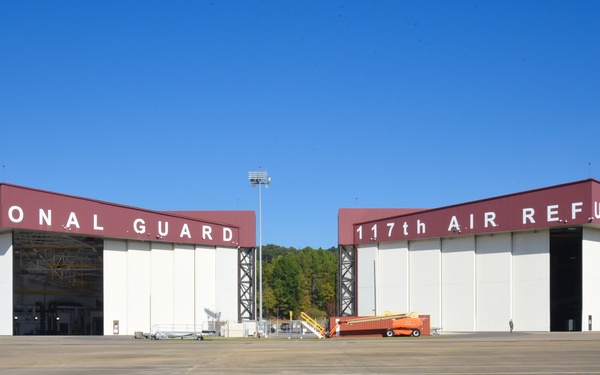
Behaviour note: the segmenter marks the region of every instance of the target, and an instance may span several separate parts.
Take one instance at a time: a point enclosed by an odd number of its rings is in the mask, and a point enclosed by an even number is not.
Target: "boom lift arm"
[[[398,314],[378,316],[374,316],[355,318],[340,319],[331,329],[329,333],[329,337],[335,335],[338,326],[342,324],[347,324],[349,325],[375,321],[392,320],[392,328],[386,330],[383,334],[388,337],[392,337],[396,335],[410,335],[415,337],[419,337],[423,328],[423,323],[419,317],[417,311],[405,314]]]

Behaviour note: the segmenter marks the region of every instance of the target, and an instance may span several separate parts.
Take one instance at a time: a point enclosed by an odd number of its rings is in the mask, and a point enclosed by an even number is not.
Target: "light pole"
[[[251,183],[251,187],[255,187],[257,184],[259,188],[259,313],[260,319],[259,321],[262,326],[263,315],[262,292],[262,195],[261,186],[264,185],[268,187],[270,183],[270,178],[266,171],[259,171],[257,172],[248,172],[248,177]]]

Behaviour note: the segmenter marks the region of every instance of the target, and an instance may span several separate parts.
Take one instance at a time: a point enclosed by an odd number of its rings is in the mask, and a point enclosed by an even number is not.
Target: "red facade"
[[[353,221],[353,244],[434,238],[501,232],[528,230],[600,223],[600,183],[592,179],[582,181],[461,204],[384,218]]]
[[[190,211],[183,214],[154,211],[23,187],[7,184],[0,184],[0,227],[26,230],[69,233],[104,237],[205,245],[233,247],[255,247],[255,224],[253,211],[206,212]]]

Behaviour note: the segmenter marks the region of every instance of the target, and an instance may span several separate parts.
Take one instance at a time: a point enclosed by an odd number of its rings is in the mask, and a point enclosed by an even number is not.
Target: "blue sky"
[[[265,169],[272,177],[271,187],[263,192],[263,242],[285,246],[325,248],[337,245],[337,211],[346,207],[437,207],[600,176],[600,1],[95,1],[0,1],[0,119],[2,145],[0,152],[4,182],[156,210],[258,210],[258,190],[247,181],[247,171]]]

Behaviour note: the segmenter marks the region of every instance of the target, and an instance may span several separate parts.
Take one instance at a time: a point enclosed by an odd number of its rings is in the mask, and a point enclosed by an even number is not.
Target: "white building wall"
[[[106,336],[113,334],[113,320],[119,320],[119,335],[133,335],[136,331],[153,332],[153,326],[170,324],[195,326],[198,331],[207,327],[207,322],[216,320],[238,322],[238,251],[231,248],[219,248],[152,242],[106,240],[104,247],[104,328]]]
[[[12,232],[8,232],[0,234],[0,335],[12,335],[14,322],[12,314],[13,314],[13,255]]]
[[[119,332],[124,334],[128,333],[127,294],[127,241],[123,240],[114,240],[106,239],[104,242],[103,261],[104,297],[104,335],[113,335],[113,321],[119,320]]]
[[[441,327],[446,331],[508,331],[510,318],[514,321],[515,331],[550,331],[550,311],[549,230],[536,231],[462,237],[450,239],[433,239],[366,246],[359,248],[357,259],[357,315],[373,315],[373,298],[377,297],[377,314],[382,314],[386,311],[414,311],[431,316],[431,325]],[[600,277],[596,277],[592,265],[600,263],[600,231],[587,229],[584,236],[584,271],[584,323],[589,315],[600,315],[600,303],[587,297],[600,288]],[[377,276],[377,295],[373,293],[373,275]],[[397,307],[405,298],[408,306]],[[375,259],[376,271],[372,268]]]
[[[549,243],[549,230],[513,233],[512,281],[513,307],[512,317],[516,331],[550,331],[550,316]]]
[[[152,242],[151,246],[150,285],[150,290],[151,326],[168,324],[174,324],[174,310],[175,306],[174,301],[174,256],[173,245],[169,243]]]
[[[173,315],[174,324],[193,324],[197,325],[202,322],[195,322],[195,300],[194,296],[195,276],[194,269],[195,265],[194,257],[195,257],[194,247],[190,245],[175,245],[173,252],[173,281],[174,285],[173,296],[173,304],[174,308]]]
[[[512,237],[510,233],[489,235],[481,235],[476,237],[476,277],[477,281],[476,300],[476,331],[507,331],[509,327],[508,323],[512,316],[512,291],[511,284],[512,262]]]
[[[216,305],[217,309],[221,314],[221,321],[238,322],[238,254],[237,250],[229,248],[217,248],[216,253],[216,289],[217,293],[216,298]]]
[[[374,287],[375,283],[374,276],[374,265],[377,259],[377,245],[375,244],[370,246],[363,246],[357,249],[357,273],[356,277],[357,283],[357,298],[358,302],[357,313],[358,316],[368,316],[375,315],[375,292]]]
[[[475,268],[475,237],[470,235],[465,237],[447,238],[442,240],[441,265],[441,310],[442,314],[441,325],[444,330],[451,331],[464,331],[471,332],[475,330],[476,275]]]
[[[409,244],[409,281],[410,285],[409,292],[409,311],[416,311],[420,314],[426,315],[430,315],[430,323],[432,327],[442,327],[441,304],[441,243],[440,239],[431,239],[429,240],[411,241]]]
[[[216,304],[216,276],[217,272],[216,255],[216,248],[212,247],[196,246],[195,249],[195,299],[196,305],[195,309],[196,319],[196,323],[200,322],[217,321],[220,317],[218,308]]]
[[[589,316],[592,315],[592,330],[596,331],[600,330],[600,273],[599,269],[600,263],[600,230],[589,228],[583,228],[582,259],[582,294],[583,298],[582,313],[582,330],[585,331],[589,330],[588,321]]]
[[[409,279],[408,254],[408,245],[406,241],[398,243],[380,243],[377,264],[377,314],[380,315],[387,312],[404,313],[409,312],[408,277]]]
[[[128,241],[127,264],[127,319],[128,323],[126,333],[124,334],[132,334],[136,331],[148,332],[152,332],[151,309],[151,263],[150,242]]]

